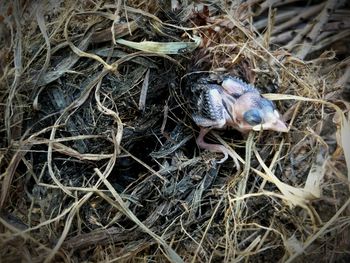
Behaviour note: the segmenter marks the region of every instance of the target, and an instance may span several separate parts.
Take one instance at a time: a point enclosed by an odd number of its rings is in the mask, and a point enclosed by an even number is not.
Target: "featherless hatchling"
[[[287,132],[288,128],[276,108],[273,102],[261,96],[260,92],[252,85],[246,83],[238,78],[229,76],[224,78],[223,81],[210,81],[206,78],[199,78],[196,82],[191,84],[192,102],[193,112],[192,117],[194,121],[200,128],[200,133],[196,141],[199,147],[214,152],[224,153],[224,157],[219,162],[223,162],[228,158],[229,152],[223,145],[215,144],[210,144],[204,141],[205,135],[212,129],[222,129],[228,127],[236,129],[243,133],[253,130],[271,130],[281,132]]]

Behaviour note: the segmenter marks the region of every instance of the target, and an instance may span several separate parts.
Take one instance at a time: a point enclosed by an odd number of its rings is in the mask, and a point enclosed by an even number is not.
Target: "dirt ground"
[[[250,0],[246,1],[121,1],[37,1],[16,0],[0,2],[0,256],[1,262],[144,262],[350,262],[350,64],[350,7],[347,1]],[[221,144],[238,160],[239,168],[231,158],[219,164],[222,154],[201,150],[195,142],[200,130],[192,119],[191,88],[198,79],[214,75],[221,77],[227,75],[235,76],[255,86],[265,97],[274,101],[288,126],[289,132],[255,131],[246,134],[230,129],[210,132],[206,138],[208,142]]]

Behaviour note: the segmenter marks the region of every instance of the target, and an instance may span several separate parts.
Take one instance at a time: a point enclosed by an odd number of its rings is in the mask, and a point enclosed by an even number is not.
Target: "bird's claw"
[[[235,164],[235,168],[236,166],[237,170],[240,170],[240,165],[237,157],[232,154],[229,150],[224,147],[225,146],[220,145],[221,147],[220,146],[221,153],[225,154],[223,155],[225,156],[218,161],[216,161],[216,164],[220,164],[224,162],[228,159],[229,156],[232,157],[233,160]],[[217,152],[219,152],[218,150]]]
[[[223,152],[224,156],[223,158],[216,162],[217,163],[219,164],[225,162],[228,158],[229,154],[227,152]]]
[[[201,128],[200,133],[196,140],[197,144],[200,148],[208,150],[211,152],[215,152],[224,154],[224,157],[218,161],[215,162],[218,164],[222,163],[227,160],[229,156],[232,157],[233,160],[238,171],[240,168],[240,166],[237,158],[234,154],[234,153],[222,145],[216,144],[212,144],[206,143],[204,140],[204,136],[211,130],[207,128]]]

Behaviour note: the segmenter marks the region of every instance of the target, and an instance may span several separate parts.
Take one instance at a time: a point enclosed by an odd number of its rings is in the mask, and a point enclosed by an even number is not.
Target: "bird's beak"
[[[257,125],[251,128],[255,131],[266,130],[271,130],[279,132],[288,132],[288,128],[284,121],[280,119],[279,118],[276,122],[272,123],[266,123],[261,125]]]

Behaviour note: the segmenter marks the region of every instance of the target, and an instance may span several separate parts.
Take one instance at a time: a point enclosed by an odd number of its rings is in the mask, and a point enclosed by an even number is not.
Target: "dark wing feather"
[[[221,120],[224,118],[223,113],[223,104],[221,94],[221,86],[210,84],[211,85],[206,85],[206,89],[202,91],[199,98],[197,102],[197,113],[205,118],[216,121],[217,120]]]

